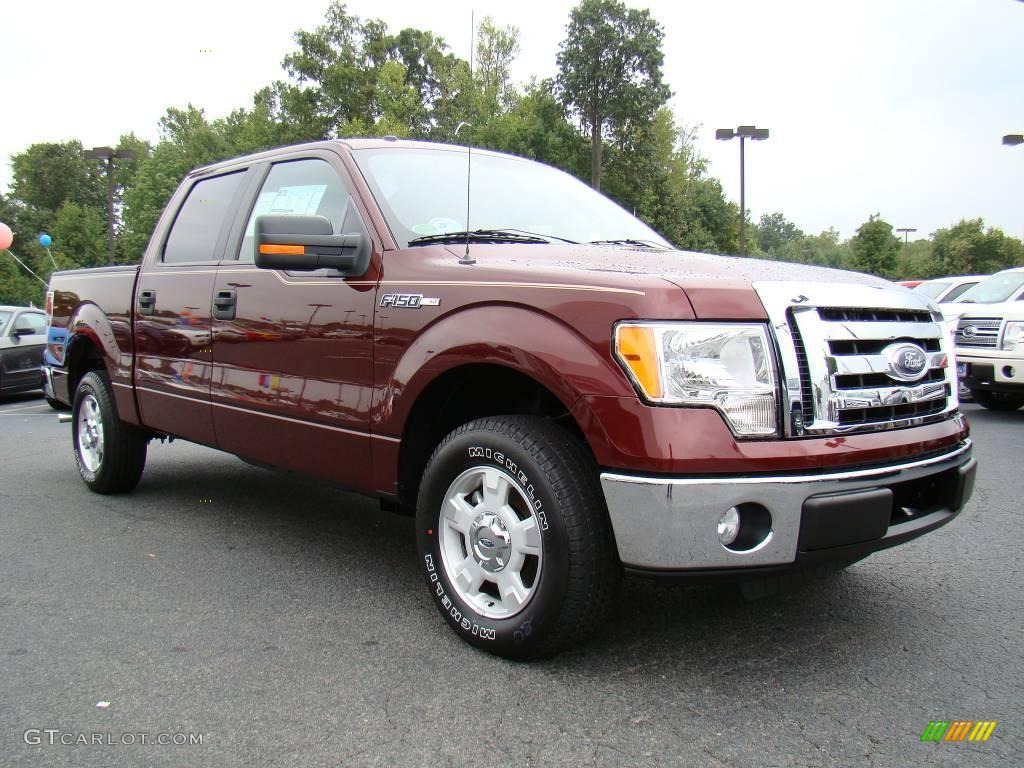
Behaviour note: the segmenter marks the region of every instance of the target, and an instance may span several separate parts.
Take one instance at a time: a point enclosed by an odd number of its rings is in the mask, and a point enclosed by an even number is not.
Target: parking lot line
[[[12,407],[0,407],[0,414],[9,413],[27,410],[35,408],[37,409],[45,407],[47,409],[52,410],[49,405],[47,405],[36,403]],[[45,413],[45,411],[40,411],[40,413]]]

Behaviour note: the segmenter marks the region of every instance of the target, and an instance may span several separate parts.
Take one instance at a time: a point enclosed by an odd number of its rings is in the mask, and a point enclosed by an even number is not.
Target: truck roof
[[[300,143],[282,146],[255,153],[237,156],[214,163],[198,167],[189,172],[188,177],[201,176],[245,162],[257,161],[274,158],[283,152],[298,149],[307,149],[326,148],[340,144],[352,150],[370,149],[390,147],[415,147],[447,150],[466,149],[465,145],[450,144],[392,137],[352,137]],[[474,153],[498,154],[490,150],[473,147]]]

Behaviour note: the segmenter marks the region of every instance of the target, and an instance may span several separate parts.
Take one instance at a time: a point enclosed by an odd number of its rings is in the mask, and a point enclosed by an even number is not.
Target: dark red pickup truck
[[[971,493],[975,468],[966,422],[959,413],[950,338],[927,298],[866,275],[678,251],[631,215],[573,178],[538,163],[489,152],[474,152],[467,215],[467,152],[457,147],[381,139],[325,142],[285,148],[201,168],[186,177],[161,218],[140,265],[54,274],[48,295],[47,391],[73,408],[73,444],[81,476],[94,492],[127,492],[139,482],[151,437],[171,436],[222,449],[250,461],[305,472],[378,497],[394,509],[414,511],[422,566],[433,600],[463,638],[494,653],[521,659],[556,652],[593,630],[613,603],[621,573],[745,578],[773,577],[846,564],[939,527],[957,515]]]

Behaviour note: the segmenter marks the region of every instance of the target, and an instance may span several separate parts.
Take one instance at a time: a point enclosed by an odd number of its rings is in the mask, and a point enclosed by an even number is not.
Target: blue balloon
[[[38,241],[41,246],[45,248],[49,248],[52,243],[52,237],[44,233],[39,235]]]

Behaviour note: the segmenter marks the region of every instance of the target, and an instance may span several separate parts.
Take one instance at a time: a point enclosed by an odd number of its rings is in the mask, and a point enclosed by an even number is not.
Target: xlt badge
[[[440,302],[439,298],[424,297],[422,294],[383,294],[380,301],[380,306],[385,307],[389,306],[399,308],[417,308],[433,306],[439,306]]]

